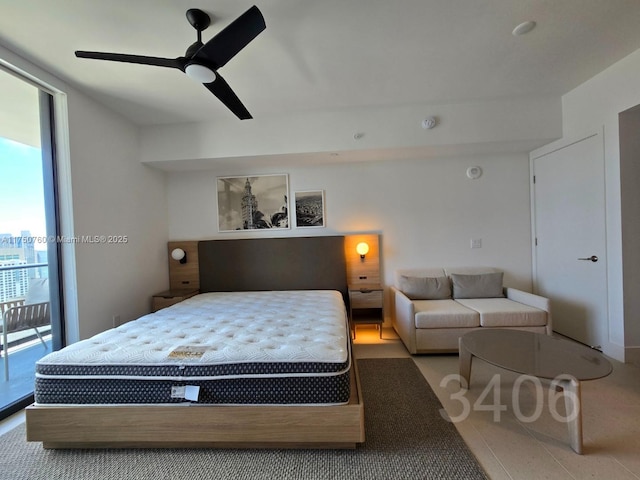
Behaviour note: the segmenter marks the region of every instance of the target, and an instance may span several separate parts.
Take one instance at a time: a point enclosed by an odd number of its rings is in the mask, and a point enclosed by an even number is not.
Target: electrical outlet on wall
[[[474,249],[478,248],[482,248],[482,239],[480,238],[472,238],[471,241],[471,248]]]

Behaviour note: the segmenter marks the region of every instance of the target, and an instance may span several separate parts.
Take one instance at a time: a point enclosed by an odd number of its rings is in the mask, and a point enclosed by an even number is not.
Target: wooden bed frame
[[[220,406],[203,405],[113,406],[40,406],[34,405],[27,407],[27,441],[42,442],[44,448],[327,448],[352,449],[364,441],[364,407],[360,392],[357,368],[354,368],[351,383],[351,398],[348,404],[343,406]]]
[[[200,404],[170,405],[110,405],[50,406],[32,405],[26,408],[27,441],[41,442],[45,448],[353,448],[364,441],[364,409],[355,359],[352,359],[351,396],[348,404],[340,406],[223,406]],[[270,239],[217,240],[197,242],[200,291],[327,289],[339,290],[346,296],[347,286],[343,236],[293,237]]]

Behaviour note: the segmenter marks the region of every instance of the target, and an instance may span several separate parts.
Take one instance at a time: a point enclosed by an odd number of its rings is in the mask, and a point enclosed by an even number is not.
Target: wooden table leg
[[[471,353],[467,350],[463,343],[461,336],[459,339],[459,366],[460,384],[461,388],[468,389],[470,384],[470,377],[471,371],[472,357]]]
[[[582,416],[581,413],[581,386],[579,381],[574,378],[569,379],[564,379],[560,380],[559,384],[565,392],[565,403],[570,444],[573,450],[578,454],[582,454],[583,448]]]

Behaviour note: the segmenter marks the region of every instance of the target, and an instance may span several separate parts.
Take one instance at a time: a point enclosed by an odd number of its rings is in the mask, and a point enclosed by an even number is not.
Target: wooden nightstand
[[[356,324],[376,324],[379,331],[380,338],[382,338],[382,325],[384,321],[383,287],[377,284],[348,285],[349,293],[350,313],[349,317],[351,330],[354,340],[356,335]]]
[[[152,296],[152,312],[155,312],[161,309],[178,303],[199,293],[199,290],[189,289],[175,289],[158,293]]]

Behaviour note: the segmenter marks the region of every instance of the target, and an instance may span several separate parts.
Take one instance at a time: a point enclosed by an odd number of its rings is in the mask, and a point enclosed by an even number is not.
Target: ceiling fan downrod
[[[186,16],[190,24],[196,29],[197,33],[197,41],[202,44],[201,37],[201,33],[210,26],[211,20],[208,14],[202,10],[193,8],[186,11]]]

